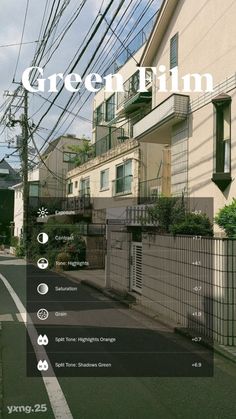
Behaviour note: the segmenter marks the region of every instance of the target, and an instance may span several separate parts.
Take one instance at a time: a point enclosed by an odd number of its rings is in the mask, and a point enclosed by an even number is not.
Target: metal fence
[[[224,345],[236,345],[236,240],[227,239],[185,236],[174,237],[169,235],[149,234],[144,232],[143,239],[143,254],[142,303],[163,316],[172,320],[181,327],[186,328]]]

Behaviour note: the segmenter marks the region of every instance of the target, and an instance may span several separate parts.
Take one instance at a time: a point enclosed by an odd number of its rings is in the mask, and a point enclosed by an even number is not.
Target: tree
[[[77,166],[79,166],[87,161],[95,155],[94,151],[94,145],[92,144],[91,143],[89,139],[85,138],[83,138],[83,141],[81,145],[77,146],[78,145],[73,145],[69,147],[71,151],[72,151],[78,155],[72,160],[76,165]]]

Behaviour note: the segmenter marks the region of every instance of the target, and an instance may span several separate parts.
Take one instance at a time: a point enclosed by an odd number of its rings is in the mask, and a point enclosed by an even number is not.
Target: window
[[[90,179],[89,177],[81,180],[80,181],[80,187],[79,194],[81,197],[86,196],[90,196]]]
[[[72,194],[73,192],[73,182],[69,182],[71,183],[68,183],[68,194]]]
[[[134,73],[130,79],[129,93],[137,93],[137,91],[139,88],[139,72]]]
[[[100,189],[103,190],[109,189],[109,169],[107,169],[100,172]]]
[[[170,43],[170,69],[174,68],[174,67],[178,66],[178,33],[177,33],[171,38]]]
[[[97,107],[94,111],[93,126],[95,127],[97,125],[101,125],[104,120],[104,103],[103,103]]]
[[[78,187],[78,181],[75,181],[75,189],[79,188]]]
[[[114,119],[115,117],[115,94],[113,94],[108,100],[107,98],[106,105],[106,122],[108,122]]]
[[[116,167],[116,178],[114,184],[114,194],[118,194],[131,193],[132,187],[132,160],[128,160],[125,163]]]
[[[29,183],[29,196],[32,197],[39,197],[39,183],[37,182],[33,183]]]
[[[214,121],[214,171],[212,180],[218,185],[221,190],[225,189],[231,181],[231,114],[231,97],[225,94],[221,94],[212,101],[214,105],[215,112]]]
[[[73,162],[77,155],[77,153],[69,152],[63,152],[63,162]]]

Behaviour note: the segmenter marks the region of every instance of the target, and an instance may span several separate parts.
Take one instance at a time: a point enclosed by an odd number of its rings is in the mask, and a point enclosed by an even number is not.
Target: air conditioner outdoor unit
[[[156,197],[161,195],[161,186],[152,186],[154,187],[150,187],[150,196],[152,197]]]

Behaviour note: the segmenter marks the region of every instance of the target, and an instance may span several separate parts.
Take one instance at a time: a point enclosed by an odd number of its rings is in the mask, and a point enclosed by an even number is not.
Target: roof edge
[[[151,63],[154,56],[152,49],[153,43],[155,46],[155,52],[159,46],[168,27],[170,21],[172,17],[178,3],[178,0],[164,0],[159,10],[155,24],[147,42],[139,63],[140,66],[150,66]]]

